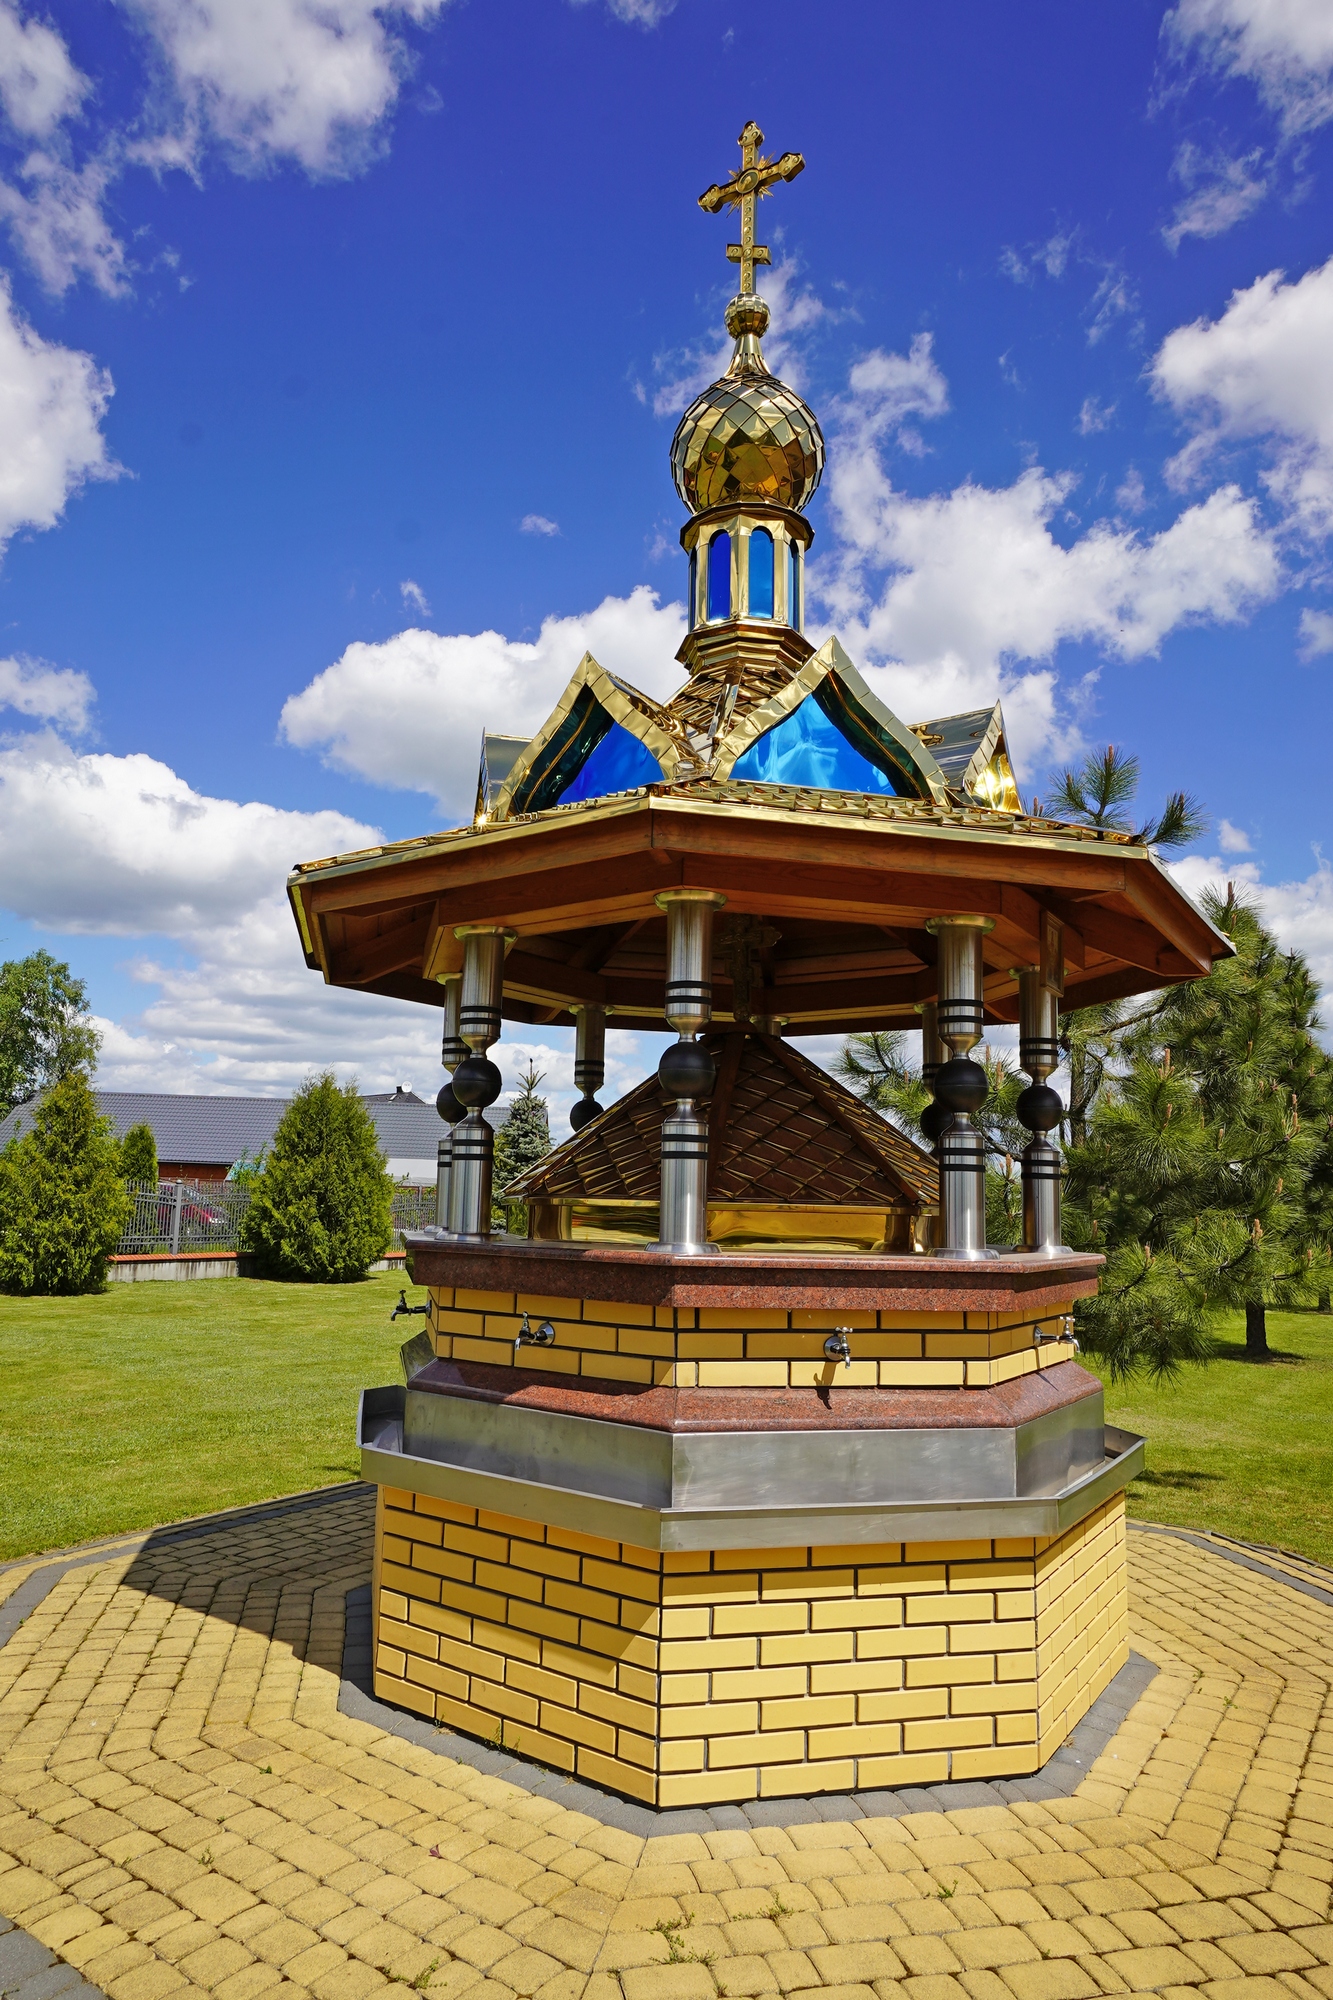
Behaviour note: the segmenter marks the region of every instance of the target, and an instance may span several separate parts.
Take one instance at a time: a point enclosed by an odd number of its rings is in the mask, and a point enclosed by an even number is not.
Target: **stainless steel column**
[[[1061,1157],[1047,1135],[1062,1119],[1065,1106],[1046,1080],[1059,1065],[1060,1052],[1057,1034],[1058,994],[1045,982],[1041,966],[1019,970],[1020,1018],[1019,1063],[1033,1081],[1016,1102],[1016,1116],[1033,1135],[1022,1155],[1023,1217],[1024,1250],[1031,1255],[1058,1255],[1066,1251],[1061,1239]]]
[[[984,1105],[989,1089],[984,1068],[969,1058],[984,1030],[982,939],[994,922],[987,917],[964,915],[929,920],[927,927],[938,938],[938,975],[937,1034],[952,1055],[937,1072],[934,1082],[935,1099],[949,1117],[941,1130],[938,1146],[944,1231],[944,1241],[935,1254],[976,1260],[997,1255],[985,1246],[985,1143],[971,1116]]]
[[[497,926],[460,926],[454,934],[465,944],[459,1018],[459,1036],[470,1052],[455,1071],[452,1089],[467,1114],[453,1132],[450,1183],[450,1232],[463,1240],[484,1240],[490,1236],[494,1135],[482,1112],[500,1095],[503,1077],[486,1052],[501,1034],[504,954],[515,934]]]
[[[468,1052],[459,1034],[459,1015],[462,974],[450,974],[443,979],[444,997],[441,1061],[449,1076],[437,1096],[435,1109],[448,1126],[437,1147],[437,1193],[435,1229],[441,1234],[449,1231],[449,1195],[452,1154],[452,1128],[464,1117],[464,1108],[453,1093],[451,1077]]]
[[[603,1004],[578,1003],[570,1007],[576,1022],[576,1047],[574,1069],[575,1085],[582,1097],[571,1109],[570,1122],[572,1129],[577,1132],[604,1109],[594,1099],[605,1078],[605,1044],[607,1009]]]
[[[664,1119],[661,1149],[661,1200],[658,1248],[686,1254],[701,1254],[716,1249],[706,1241],[708,1130],[704,1103],[714,1084],[712,1055],[695,1039],[712,1017],[712,939],[714,914],[727,900],[720,894],[702,889],[682,888],[661,892],[655,900],[667,917],[665,1016],[680,1038],[663,1056],[657,1073],[664,1092],[673,1102]]]

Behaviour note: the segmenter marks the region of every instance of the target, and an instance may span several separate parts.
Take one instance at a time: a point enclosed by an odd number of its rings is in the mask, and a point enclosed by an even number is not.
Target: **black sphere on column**
[[[1064,1105],[1057,1091],[1044,1084],[1033,1084],[1020,1095],[1015,1106],[1016,1116],[1029,1131],[1045,1133],[1059,1124],[1064,1114]]]
[[[952,1122],[953,1113],[937,1101],[933,1101],[923,1109],[919,1122],[921,1130],[927,1141],[932,1147],[937,1144],[944,1132]]]
[[[570,1126],[576,1133],[593,1119],[601,1114],[603,1107],[593,1098],[584,1097],[575,1103],[570,1112]]]
[[[985,1103],[990,1090],[985,1068],[965,1057],[956,1057],[941,1067],[934,1081],[935,1099],[950,1113],[970,1114],[979,1110]]]
[[[456,1100],[467,1110],[483,1108],[493,1103],[499,1096],[503,1087],[503,1079],[499,1068],[486,1057],[473,1055],[460,1064],[454,1075],[451,1088]]]
[[[659,1062],[658,1077],[663,1091],[669,1098],[695,1100],[705,1097],[711,1092],[715,1081],[715,1068],[711,1054],[702,1043],[686,1040],[670,1045]]]
[[[441,1088],[435,1101],[438,1115],[451,1126],[458,1123],[466,1114],[466,1107],[456,1098],[451,1081]]]

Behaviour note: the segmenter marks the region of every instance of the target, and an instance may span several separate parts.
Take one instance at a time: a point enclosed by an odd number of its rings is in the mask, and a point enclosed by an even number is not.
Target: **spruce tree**
[[[363,1277],[369,1266],[383,1255],[391,1240],[391,1186],[374,1123],[351,1081],[341,1089],[330,1071],[306,1081],[280,1120],[261,1170],[253,1177],[251,1202],[241,1223],[240,1248],[253,1254],[261,1275],[293,1280],[343,1282]]]
[[[494,1177],[498,1209],[506,1227],[516,1233],[523,1233],[527,1226],[526,1203],[504,1203],[504,1188],[551,1152],[551,1142],[547,1099],[536,1094],[544,1077],[531,1062],[520,1080],[519,1092],[495,1138]]]
[[[109,1119],[98,1116],[87,1073],[77,1067],[51,1088],[36,1111],[31,1132],[9,1144],[0,1156],[0,1288],[14,1293],[70,1295],[100,1290],[105,1282],[109,1259],[129,1218],[132,1203],[120,1176],[120,1153]]]
[[[128,1127],[121,1141],[121,1175],[127,1182],[156,1183],[159,1176],[158,1158],[154,1134],[148,1124],[141,1123]]]

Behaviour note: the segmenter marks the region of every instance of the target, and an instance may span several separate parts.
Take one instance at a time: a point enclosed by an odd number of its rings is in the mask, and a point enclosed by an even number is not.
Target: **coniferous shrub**
[[[130,1216],[131,1202],[120,1175],[120,1151],[107,1118],[98,1116],[87,1073],[75,1068],[49,1091],[37,1110],[31,1132],[9,1144],[0,1156],[0,1288],[9,1292],[68,1295],[100,1290],[105,1283],[108,1261]]]
[[[261,1171],[253,1177],[251,1201],[240,1227],[240,1248],[253,1254],[261,1275],[292,1280],[342,1282],[360,1278],[386,1250],[391,1238],[391,1186],[373,1122],[351,1081],[341,1089],[330,1071],[306,1081],[279,1122]]]
[[[156,1183],[159,1176],[158,1158],[154,1134],[148,1124],[140,1123],[128,1128],[121,1142],[121,1177],[128,1182]]]
[[[497,1198],[493,1221],[519,1235],[527,1230],[527,1203],[503,1201],[503,1189],[552,1151],[547,1100],[536,1093],[543,1077],[530,1062],[527,1070],[520,1080],[520,1091],[496,1135],[494,1154],[494,1182]]]

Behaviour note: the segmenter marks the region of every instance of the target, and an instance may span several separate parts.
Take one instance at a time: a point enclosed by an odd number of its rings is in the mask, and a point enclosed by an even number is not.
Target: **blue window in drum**
[[[707,565],[707,615],[710,621],[725,620],[731,616],[731,537],[725,530],[713,536],[708,546]]]
[[[753,617],[772,618],[774,606],[774,545],[772,536],[766,529],[755,529],[749,535],[749,614]]]
[[[692,550],[689,557],[688,586],[687,630],[692,630],[697,622],[697,581],[698,571],[697,552]]]
[[[788,594],[787,621],[789,625],[797,630],[801,630],[800,577],[800,566],[798,550],[795,542],[789,542],[787,550],[788,562],[787,580]]]

